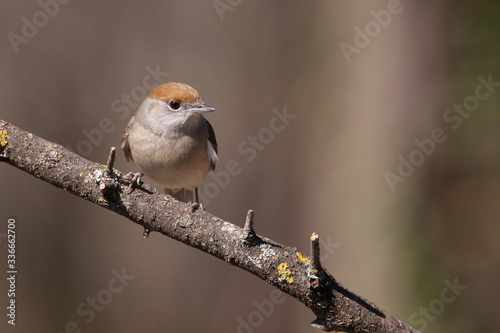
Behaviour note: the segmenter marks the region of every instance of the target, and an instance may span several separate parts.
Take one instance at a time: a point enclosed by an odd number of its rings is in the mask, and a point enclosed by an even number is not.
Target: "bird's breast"
[[[203,181],[210,169],[210,162],[208,154],[207,142],[207,138],[199,137],[200,131],[198,131],[198,136],[178,130],[166,131],[159,135],[154,133],[139,123],[135,123],[134,130],[130,132],[129,139],[129,143],[134,161],[144,174],[159,183],[164,187],[173,189],[197,187]]]

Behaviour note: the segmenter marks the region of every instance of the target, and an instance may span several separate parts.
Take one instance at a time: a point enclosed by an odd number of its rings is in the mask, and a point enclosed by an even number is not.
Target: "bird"
[[[198,188],[209,172],[214,170],[218,161],[218,147],[214,130],[211,124],[203,117],[203,113],[214,112],[214,108],[205,104],[197,91],[186,83],[168,82],[155,87],[144,100],[130,120],[121,139],[121,146],[127,162],[132,161],[140,169],[140,173],[130,173],[126,176],[132,177],[128,193],[132,191],[134,186],[140,183],[143,175],[157,182],[165,189],[165,193],[174,195],[183,189],[193,191],[194,206],[199,206]]]

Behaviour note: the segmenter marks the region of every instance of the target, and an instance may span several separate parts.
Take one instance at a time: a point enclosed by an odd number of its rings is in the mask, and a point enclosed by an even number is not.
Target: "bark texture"
[[[42,180],[119,214],[144,227],[146,231],[145,236],[150,232],[158,232],[216,257],[253,274],[303,303],[317,316],[312,323],[314,327],[327,331],[356,332],[419,332],[344,287],[322,268],[319,258],[319,238],[315,233],[311,237],[311,258],[302,254],[295,248],[283,245],[256,234],[253,228],[253,212],[250,210],[243,228],[221,219],[200,208],[193,210],[191,205],[177,201],[169,196],[157,193],[154,189],[144,184],[127,195],[129,180],[119,171],[112,168],[115,151],[111,150],[107,166],[87,160],[60,145],[45,140],[0,119],[0,161],[14,166]]]

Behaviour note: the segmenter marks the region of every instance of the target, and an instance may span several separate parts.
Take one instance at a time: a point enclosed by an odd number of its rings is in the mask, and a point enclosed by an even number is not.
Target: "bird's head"
[[[150,115],[154,118],[160,117],[160,118],[166,114],[173,116],[177,115],[187,117],[196,114],[215,111],[214,107],[206,106],[197,91],[189,85],[181,83],[170,82],[159,85],[150,92],[147,99],[153,100],[154,107],[149,108]]]

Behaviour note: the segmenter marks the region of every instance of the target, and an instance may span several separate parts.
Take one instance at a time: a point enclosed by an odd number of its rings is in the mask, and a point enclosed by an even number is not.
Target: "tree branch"
[[[128,181],[119,170],[113,169],[115,149],[111,150],[107,166],[87,160],[61,146],[38,137],[0,119],[0,161],[10,164],[42,180],[119,214],[144,227],[145,231],[155,231],[203,251],[251,273],[300,301],[314,312],[317,317],[312,323],[314,327],[327,331],[360,332],[419,332],[378,308],[372,303],[353,293],[342,286],[326,271],[322,268],[319,258],[319,237],[314,233],[311,238],[311,259],[302,255],[296,248],[288,247],[256,234],[253,228],[253,211],[249,211],[244,229],[216,217],[202,209],[192,211],[191,206],[159,193],[145,184],[127,195]]]

